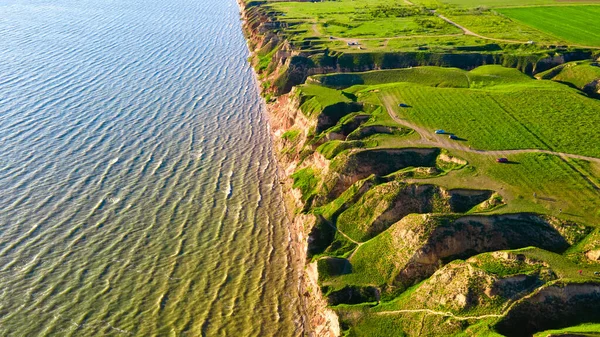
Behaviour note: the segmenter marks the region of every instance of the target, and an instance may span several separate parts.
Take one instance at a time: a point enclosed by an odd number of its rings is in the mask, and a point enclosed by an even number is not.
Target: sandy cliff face
[[[290,177],[300,164],[299,154],[302,146],[306,140],[308,130],[315,127],[299,110],[299,104],[293,92],[279,97],[276,101],[267,105],[270,131],[279,165],[279,174],[289,216],[291,220],[291,239],[294,243],[294,251],[300,251],[298,263],[304,264],[305,268],[299,287],[305,316],[303,320],[304,324],[304,335],[315,337],[333,337],[341,335],[337,316],[332,310],[327,308],[327,304],[320,291],[316,263],[308,264],[307,258],[308,234],[316,220],[313,215],[296,213],[296,210],[304,208],[300,193],[292,187],[293,182]],[[286,41],[281,41],[277,35],[269,32],[276,23],[256,9],[246,8],[246,4],[240,0],[239,4],[244,28],[250,49],[254,53],[263,48],[272,48],[280,44],[280,48],[274,55],[274,62],[277,66],[270,79],[276,78],[281,70],[286,68],[286,63],[292,55],[291,48]],[[304,161],[303,166],[308,165],[326,170],[328,166],[327,162],[322,156],[314,155]],[[292,139],[283,137],[285,133],[295,129],[299,134]]]
[[[304,302],[306,317],[305,331],[307,335],[317,337],[333,337],[341,335],[338,318],[334,311],[326,307],[327,303],[320,290],[318,283],[318,275],[316,263],[307,263],[308,236],[315,222],[315,217],[310,214],[295,213],[296,211],[304,208],[300,193],[292,187],[293,181],[289,176],[300,167],[308,166],[322,170],[326,175],[329,165],[328,161],[319,154],[315,153],[300,162],[299,154],[300,148],[306,140],[306,132],[313,126],[309,121],[300,111],[297,101],[292,94],[280,96],[275,102],[267,106],[271,131],[281,171],[281,177],[286,197],[286,202],[289,214],[292,219],[292,232],[296,234],[296,240],[303,252],[302,257],[305,270],[300,287]],[[289,130],[296,130],[300,131],[298,138],[292,143],[281,136]]]

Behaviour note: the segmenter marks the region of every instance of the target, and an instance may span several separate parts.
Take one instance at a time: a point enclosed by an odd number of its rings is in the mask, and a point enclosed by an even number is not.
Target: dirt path
[[[579,159],[597,163],[600,163],[600,158],[591,157],[580,155],[547,150],[537,149],[496,150],[484,150],[474,149],[469,146],[463,145],[462,142],[448,139],[445,135],[439,135],[434,133],[434,131],[414,124],[405,119],[399,118],[394,112],[393,108],[395,104],[390,97],[385,97],[381,96],[382,101],[390,117],[397,123],[415,130],[422,138],[414,143],[419,144],[428,145],[458,150],[471,153],[475,153],[501,157],[505,157],[511,154],[530,153],[542,153],[554,155],[566,158]]]
[[[382,315],[390,315],[404,313],[426,313],[434,315],[450,317],[457,320],[461,321],[466,320],[480,319],[491,318],[498,318],[504,316],[501,314],[491,314],[476,316],[457,316],[450,312],[444,312],[436,311],[428,309],[408,309],[404,310],[386,311],[378,312],[375,314]]]
[[[325,222],[331,227],[343,236],[348,240],[357,245],[357,246],[352,253],[352,254],[346,259],[351,260],[352,257],[364,242],[359,242],[353,239],[346,234],[342,231],[337,228],[337,226],[336,226],[326,219],[321,215],[319,215],[320,220]]]
[[[478,34],[455,22],[440,14],[435,13],[435,11],[433,11],[438,17],[450,24],[460,29],[464,32],[465,35],[468,35],[484,39],[497,41],[511,43],[523,44],[527,44],[528,42],[529,41],[524,41],[505,39],[501,39],[488,37]]]
[[[342,231],[338,229],[335,225],[330,222],[321,215],[319,215],[320,219],[320,220],[325,222],[331,227],[343,236],[348,240],[357,245],[357,246],[351,254],[351,255],[346,259],[350,261],[354,255],[358,250],[365,242],[359,242],[353,239],[346,234]]]
[[[313,23],[311,27],[314,33],[318,36],[322,36],[322,33],[319,31],[318,26],[316,23]]]

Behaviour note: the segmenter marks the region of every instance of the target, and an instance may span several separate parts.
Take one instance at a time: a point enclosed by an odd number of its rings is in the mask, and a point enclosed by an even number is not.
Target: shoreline
[[[300,194],[294,190],[291,175],[299,164],[298,158],[288,159],[282,152],[286,142],[280,137],[283,133],[297,123],[297,118],[301,113],[298,108],[290,98],[291,93],[278,97],[276,101],[270,103],[263,99],[268,124],[268,128],[273,147],[273,154],[277,164],[277,178],[285,207],[285,212],[288,219],[290,238],[290,263],[297,263],[302,272],[299,276],[298,297],[303,316],[301,326],[304,330],[300,335],[315,337],[335,337],[340,336],[340,328],[337,314],[331,309],[327,308],[327,302],[322,295],[318,282],[317,262],[307,261],[308,237],[316,218],[309,214],[298,213],[295,211],[304,207]],[[236,0],[239,8],[242,28],[251,58],[257,53],[251,50],[248,37],[253,34],[247,29],[245,11],[243,0]],[[259,90],[264,82],[259,79],[255,69],[251,64]],[[302,128],[304,134],[307,128]],[[305,125],[305,120],[300,122]]]

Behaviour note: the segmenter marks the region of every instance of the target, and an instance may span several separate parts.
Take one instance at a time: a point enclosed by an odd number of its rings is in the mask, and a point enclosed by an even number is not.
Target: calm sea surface
[[[251,68],[247,64],[248,53],[240,26],[238,7],[233,0],[5,0],[0,3],[0,336],[293,336],[301,329],[297,285],[299,268],[291,260],[288,230],[264,110]]]

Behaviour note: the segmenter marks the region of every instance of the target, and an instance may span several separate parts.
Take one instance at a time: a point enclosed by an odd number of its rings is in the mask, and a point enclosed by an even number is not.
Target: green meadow
[[[532,27],[538,30],[569,42],[575,44],[600,47],[600,36],[598,33],[598,19],[600,16],[600,6],[557,6],[555,7],[530,7],[498,9],[499,12],[517,21]]]

